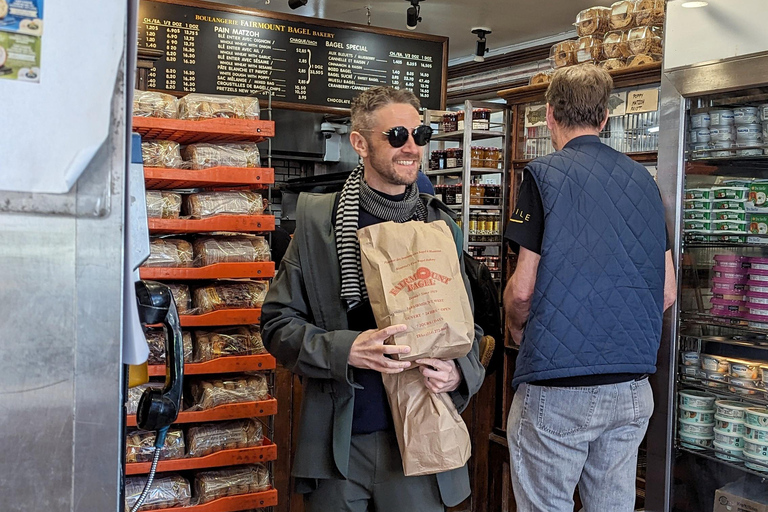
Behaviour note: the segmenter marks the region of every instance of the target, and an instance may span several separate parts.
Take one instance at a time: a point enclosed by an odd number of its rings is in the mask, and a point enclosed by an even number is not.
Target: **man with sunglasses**
[[[411,91],[376,86],[362,93],[351,103],[352,131],[349,141],[364,162],[352,171],[340,194],[301,194],[298,202],[296,231],[262,309],[262,334],[265,346],[281,363],[302,378],[304,390],[298,442],[292,469],[297,492],[305,494],[306,512],[367,511],[442,512],[445,506],[455,506],[470,494],[467,466],[436,475],[405,477],[381,373],[400,373],[412,364],[393,360],[389,355],[409,352],[406,346],[383,344],[391,335],[406,329],[402,324],[378,330],[362,276],[357,229],[380,222],[445,221],[453,231],[458,256],[462,258],[462,237],[449,209],[431,195],[420,194],[415,182],[424,150],[433,132],[429,126],[421,125],[420,104]],[[465,357],[451,361],[419,359],[426,388],[435,393],[448,393],[460,412],[467,406],[469,398],[479,389],[485,374],[478,356],[478,342],[483,333],[477,326],[473,350]]]

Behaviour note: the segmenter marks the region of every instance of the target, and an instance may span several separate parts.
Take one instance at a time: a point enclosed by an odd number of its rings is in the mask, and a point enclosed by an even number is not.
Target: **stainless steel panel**
[[[758,54],[734,60],[711,62],[686,68],[664,72],[664,74],[676,88],[680,95],[687,97],[698,95],[733,91],[751,86],[768,83],[768,52]]]
[[[646,510],[655,512],[668,511],[670,506],[672,453],[674,414],[674,390],[678,309],[676,304],[665,313],[656,373],[650,378],[654,395],[655,409],[649,425],[647,436]],[[661,85],[659,149],[657,179],[666,211],[667,228],[673,243],[673,257],[678,276],[680,265],[681,233],[677,226],[681,226],[682,206],[681,201],[684,175],[683,148],[685,121],[685,101],[668,78],[663,75]]]

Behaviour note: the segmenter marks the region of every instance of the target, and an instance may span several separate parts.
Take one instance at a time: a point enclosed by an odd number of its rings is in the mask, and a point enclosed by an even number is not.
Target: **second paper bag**
[[[460,270],[457,249],[450,229],[443,220],[429,223],[411,221],[403,223],[383,222],[358,230],[361,253],[361,264],[371,306],[379,329],[398,324],[408,325],[407,330],[394,336],[389,342],[411,347],[411,353],[397,356],[399,360],[411,361],[426,357],[448,360],[465,356],[471,348],[474,337],[474,319]]]

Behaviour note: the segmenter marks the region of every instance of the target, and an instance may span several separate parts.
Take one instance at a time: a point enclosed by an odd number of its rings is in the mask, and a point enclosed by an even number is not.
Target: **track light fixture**
[[[422,21],[422,19],[420,16],[420,7],[419,3],[424,0],[405,0],[410,2],[411,6],[407,10],[407,16],[406,25],[407,29],[411,30],[415,30],[418,23]]]
[[[486,40],[485,36],[492,33],[491,29],[486,27],[475,27],[471,29],[472,34],[477,34],[478,38],[474,60],[476,62],[484,62],[484,56],[489,50],[486,46]]]
[[[308,0],[289,0],[288,3],[289,7],[294,10],[305,5],[306,5]]]

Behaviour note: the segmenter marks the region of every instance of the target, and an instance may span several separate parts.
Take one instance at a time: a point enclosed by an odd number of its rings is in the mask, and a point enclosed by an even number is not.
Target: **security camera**
[[[325,136],[326,139],[328,139],[333,135],[336,133],[336,127],[331,123],[326,121],[326,122],[321,123],[320,128],[321,133]]]

